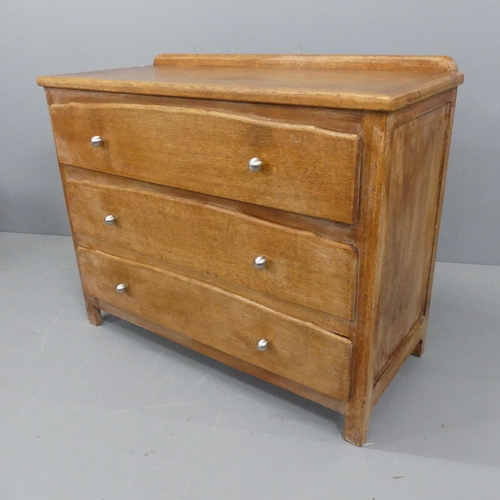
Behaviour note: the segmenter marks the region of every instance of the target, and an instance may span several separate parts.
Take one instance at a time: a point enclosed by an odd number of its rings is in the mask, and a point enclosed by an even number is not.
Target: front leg
[[[94,297],[91,297],[85,294],[84,296],[86,308],[87,312],[88,320],[91,324],[95,326],[99,326],[102,322],[102,318],[101,311],[96,305],[96,301]]]

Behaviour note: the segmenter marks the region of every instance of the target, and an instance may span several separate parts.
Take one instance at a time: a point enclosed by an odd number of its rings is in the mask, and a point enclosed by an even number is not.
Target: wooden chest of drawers
[[[440,216],[457,85],[464,80],[452,59],[444,57],[354,56],[158,56],[153,66],[41,78],[37,82],[45,88],[90,323],[100,324],[103,309],[214,358],[345,414],[345,439],[359,446],[365,442],[370,411],[409,354],[422,355],[425,338]]]

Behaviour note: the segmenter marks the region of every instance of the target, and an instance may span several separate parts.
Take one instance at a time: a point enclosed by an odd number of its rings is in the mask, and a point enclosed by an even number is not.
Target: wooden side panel
[[[441,186],[446,157],[451,105],[449,101],[414,118],[402,116],[395,119],[392,131],[390,155],[385,178],[381,225],[382,278],[378,306],[378,320],[376,342],[376,360],[374,368],[374,375],[379,373],[408,334],[421,319],[425,312],[431,270],[434,264],[434,249],[441,193]]]
[[[349,395],[351,352],[351,342],[344,338],[325,331],[315,326],[277,312],[217,288],[177,274],[96,251],[91,251],[80,248],[77,253],[85,291],[91,296],[150,321],[179,332],[195,340],[307,386],[331,397],[346,401]],[[269,347],[263,353],[257,349],[257,342],[263,338],[269,340]],[[125,293],[116,293],[115,288],[118,283],[125,283],[127,287]]]
[[[67,164],[212,195],[347,223],[354,223],[357,201],[358,171],[358,135],[335,132],[308,125],[298,125],[254,118],[202,109],[130,104],[73,104],[55,104],[50,107],[59,160]],[[256,157],[264,162],[260,171],[252,173],[248,167],[249,160]],[[104,146],[95,148],[90,145],[90,138],[97,135],[104,139]]]
[[[303,231],[268,222],[196,201],[129,187],[69,179],[65,182],[73,231],[183,267],[193,269],[245,287],[345,318],[351,318],[354,310],[354,297],[357,279],[357,253],[354,247],[320,237],[309,231]],[[263,254],[268,259],[264,269],[256,270],[252,260]],[[116,216],[116,223],[107,227],[102,220],[109,214]]]

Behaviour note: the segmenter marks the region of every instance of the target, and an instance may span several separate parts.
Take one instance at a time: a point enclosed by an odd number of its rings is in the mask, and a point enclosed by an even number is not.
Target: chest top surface
[[[444,56],[335,56],[291,55],[160,55],[156,56],[154,65],[54,76],[43,76],[38,79],[38,84],[47,87],[124,93],[281,104],[288,104],[335,108],[392,111],[457,86],[463,82],[463,77],[452,58]]]

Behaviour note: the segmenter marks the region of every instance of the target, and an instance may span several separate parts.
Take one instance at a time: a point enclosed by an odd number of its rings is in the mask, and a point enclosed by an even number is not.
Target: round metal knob
[[[249,160],[248,165],[249,170],[253,172],[257,172],[261,170],[263,164],[262,160],[256,157]]]
[[[104,141],[102,137],[95,135],[97,136],[93,136],[90,141],[93,147],[99,147],[103,145]]]
[[[254,264],[255,268],[260,270],[264,268],[267,261],[267,258],[264,256],[259,256],[254,259]]]
[[[269,344],[269,342],[266,338],[259,340],[257,344],[257,349],[260,351],[264,351],[268,348]]]
[[[107,225],[111,225],[116,224],[117,220],[117,219],[115,216],[110,214],[111,215],[107,215],[104,219],[104,223]]]
[[[116,286],[116,292],[120,293],[124,293],[126,291],[127,287],[127,285],[122,283]]]

